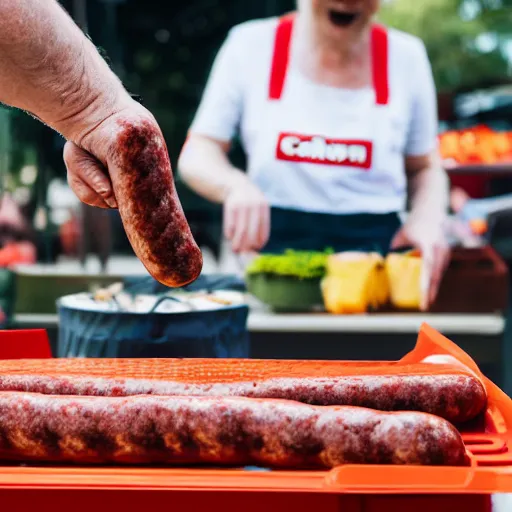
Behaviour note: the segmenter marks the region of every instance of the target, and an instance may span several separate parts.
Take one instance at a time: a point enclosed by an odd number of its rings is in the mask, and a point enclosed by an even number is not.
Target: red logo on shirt
[[[330,165],[346,166],[364,169],[370,169],[372,162],[372,153],[373,145],[371,141],[340,139],[329,139],[321,136],[309,135],[302,135],[294,133],[281,133],[278,138],[276,152],[276,158],[280,160]]]

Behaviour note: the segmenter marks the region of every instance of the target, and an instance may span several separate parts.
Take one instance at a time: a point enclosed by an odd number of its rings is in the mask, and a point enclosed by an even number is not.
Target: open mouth
[[[329,19],[333,25],[340,27],[347,27],[353,24],[359,16],[359,13],[344,12],[330,9],[328,13]]]

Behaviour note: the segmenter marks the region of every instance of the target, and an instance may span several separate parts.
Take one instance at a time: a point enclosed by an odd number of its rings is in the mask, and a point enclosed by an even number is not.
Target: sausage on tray
[[[133,123],[128,120],[120,124],[120,132],[118,136],[118,153],[113,156],[114,166],[109,170],[121,218],[128,238],[136,254],[153,277],[165,285],[172,287],[183,286],[195,280],[201,272],[203,263],[201,252],[194,239],[184,213],[175,188],[171,166],[163,136],[153,122],[148,121]]]
[[[0,375],[0,391],[19,391],[58,395],[115,396],[128,396],[144,394],[170,396],[237,396],[255,398],[269,398],[293,400],[314,405],[346,405],[364,407],[385,411],[407,410],[424,412],[436,415],[455,423],[462,423],[475,417],[485,409],[487,401],[485,388],[478,378],[470,374],[455,372],[435,375],[346,375],[322,378],[316,377],[273,378],[252,382],[204,383],[198,384],[170,381],[127,379],[108,379],[99,377],[23,375],[14,374]]]
[[[329,468],[342,464],[470,465],[460,433],[448,422],[429,414],[414,412],[381,412],[355,407],[318,407],[287,401],[250,399],[235,397],[163,397],[159,396],[107,397],[77,397],[16,393],[0,393],[0,458],[17,461],[138,464],[143,463],[241,465],[255,464],[274,468]]]

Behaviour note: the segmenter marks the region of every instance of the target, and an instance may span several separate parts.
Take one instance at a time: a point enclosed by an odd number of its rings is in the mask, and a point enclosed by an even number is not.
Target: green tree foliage
[[[511,64],[507,54],[512,45],[512,0],[393,0],[384,4],[380,16],[381,20],[389,25],[420,37],[425,43],[430,57],[437,86],[440,91],[463,89],[501,83],[507,80],[510,75]]]

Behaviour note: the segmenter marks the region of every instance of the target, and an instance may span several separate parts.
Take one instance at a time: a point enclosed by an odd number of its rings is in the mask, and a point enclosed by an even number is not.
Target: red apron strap
[[[294,19],[295,15],[292,13],[281,18],[276,29],[269,85],[269,99],[274,100],[279,100],[283,94],[289,60],[290,46]],[[388,64],[388,34],[386,28],[377,24],[372,27],[371,46],[373,86],[375,91],[376,101],[378,105],[388,105],[389,97]]]
[[[377,105],[387,105],[389,101],[388,59],[388,33],[385,27],[376,24],[372,28],[371,43],[372,63],[373,86],[375,91],[376,101]]]
[[[292,33],[294,17],[294,13],[282,17],[279,21],[276,31],[269,85],[269,99],[274,100],[280,100],[284,87],[288,66],[290,45]]]

